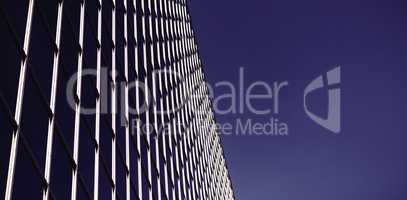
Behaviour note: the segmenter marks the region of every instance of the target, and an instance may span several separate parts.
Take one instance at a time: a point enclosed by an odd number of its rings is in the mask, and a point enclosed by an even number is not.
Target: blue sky
[[[281,94],[280,115],[255,115],[248,112],[240,114],[216,115],[219,123],[233,123],[237,120],[250,120],[261,123],[269,121],[271,117],[276,117],[289,124],[289,136],[223,136],[224,148],[235,189],[237,199],[245,200],[258,199],[292,200],[296,199],[333,200],[353,199],[358,200],[377,200],[381,199],[398,200],[406,199],[407,168],[405,124],[406,100],[405,85],[407,41],[406,13],[407,5],[405,1],[392,0],[388,1],[333,1],[313,0],[309,1],[277,0],[227,1],[208,0],[190,2],[190,9],[208,81],[213,84],[226,80],[238,85],[238,69],[245,66],[245,81],[249,83],[260,80],[270,83],[288,81],[289,85]],[[303,90],[311,80],[339,65],[342,70],[342,130],[340,134],[334,134],[312,122],[304,112],[302,102]],[[312,108],[318,112],[323,113],[327,105],[326,99],[327,93],[321,92],[312,97]],[[272,100],[258,100],[255,105],[263,108],[272,107]],[[215,97],[229,91],[219,87],[215,92]],[[224,101],[226,107],[230,102]]]

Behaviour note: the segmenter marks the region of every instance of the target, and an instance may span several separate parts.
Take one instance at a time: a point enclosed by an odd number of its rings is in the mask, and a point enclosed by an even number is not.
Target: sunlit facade
[[[2,37],[5,43],[9,57],[2,58],[5,62],[1,83],[1,131],[1,185],[4,199],[83,199],[196,200],[233,200],[234,194],[219,136],[216,129],[214,114],[193,30],[186,0],[77,0],[43,1],[29,0],[22,2],[10,2],[0,5]],[[74,79],[73,90],[68,89]],[[21,8],[16,11],[13,7]]]

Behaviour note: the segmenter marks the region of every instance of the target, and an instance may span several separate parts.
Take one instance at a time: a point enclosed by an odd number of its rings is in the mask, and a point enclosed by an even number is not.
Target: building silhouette
[[[3,66],[0,83],[0,103],[1,107],[0,128],[2,133],[0,145],[1,192],[5,199],[105,199],[174,200],[178,199],[225,200],[234,199],[233,189],[224,156],[205,79],[186,0],[64,0],[50,1],[29,0],[25,1],[9,1],[0,3],[0,42],[5,46],[1,51]]]

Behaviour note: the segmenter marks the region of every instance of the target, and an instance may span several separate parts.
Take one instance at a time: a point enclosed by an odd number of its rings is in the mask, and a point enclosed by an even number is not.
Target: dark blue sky
[[[327,1],[323,0],[296,1],[292,0],[267,0],[233,1],[207,0],[190,2],[190,9],[202,57],[209,82],[213,83],[224,80],[238,84],[238,67],[245,66],[245,80],[249,83],[258,80],[263,80],[269,83],[286,81],[290,84],[281,95],[280,113],[277,117],[289,124],[289,135],[277,137],[263,136],[223,136],[224,148],[238,200],[266,199],[289,200],[299,199],[329,200],[407,200],[407,174],[406,115],[407,107],[405,103],[407,99],[405,78],[407,73],[407,2],[400,0]],[[302,96],[305,86],[316,77],[338,65],[342,66],[342,132],[338,135],[333,134],[312,122],[303,111]],[[222,123],[232,123],[237,119],[251,119],[257,122],[267,122],[271,116],[258,116],[249,113],[232,115],[218,115],[217,120]],[[271,101],[257,101],[255,105],[264,108],[273,106]],[[314,105],[315,110],[323,110],[327,103],[321,100]],[[215,95],[222,94],[223,90],[216,90]],[[325,99],[322,94],[314,99]]]

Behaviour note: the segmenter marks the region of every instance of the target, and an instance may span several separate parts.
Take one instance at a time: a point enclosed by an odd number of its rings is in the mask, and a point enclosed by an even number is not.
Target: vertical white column
[[[117,74],[116,69],[116,0],[112,0],[112,40],[113,44],[112,51],[112,72],[111,78],[112,76],[111,91],[112,95],[111,102],[112,130],[113,130],[112,143],[112,153],[111,168],[112,172],[111,173],[113,184],[111,190],[112,200],[117,198],[116,197],[116,139],[117,137],[116,126],[116,78]]]
[[[21,115],[23,100],[25,84],[27,63],[27,59],[29,51],[31,30],[32,21],[34,9],[34,5],[35,1],[34,0],[30,0],[29,3],[26,23],[25,32],[24,44],[23,49],[25,55],[22,55],[20,66],[20,70],[18,90],[16,104],[15,114],[14,119],[17,124],[17,130],[13,131],[8,169],[7,182],[5,194],[5,200],[11,200],[13,187],[16,159],[17,154],[20,131]]]
[[[85,1],[81,1],[80,6],[80,21],[79,40],[79,44],[80,50],[78,54],[78,58],[77,81],[76,95],[75,116],[75,122],[74,137],[74,141],[73,158],[75,163],[75,167],[73,170],[72,180],[71,199],[76,200],[77,196],[77,189],[78,167],[79,144],[80,121],[81,109],[81,97],[82,73],[83,57],[83,53],[84,49],[83,48],[85,16]]]
[[[100,150],[100,121],[101,99],[100,101],[101,95],[101,57],[102,23],[102,4],[101,0],[98,0],[98,4],[99,4],[97,12],[98,12],[97,21],[97,44],[98,42],[97,49],[97,73],[96,88],[97,92],[96,103],[95,129],[95,139],[96,143],[95,150],[94,173],[94,200],[98,200],[99,192],[99,172]]]
[[[162,33],[161,37],[163,38],[162,45],[163,64],[164,76],[163,80],[164,82],[163,88],[166,92],[165,96],[162,97],[162,102],[165,98],[165,104],[163,103],[163,114],[162,112],[163,118],[163,124],[166,128],[163,130],[168,130],[169,123],[164,121],[164,115],[165,115],[169,116],[169,112],[168,91],[169,93],[168,86],[168,75],[167,71],[168,61],[168,57],[166,53],[167,51],[166,44],[168,37],[166,37],[167,35],[167,29],[165,29],[166,14],[166,10],[167,0],[160,0],[161,20],[161,27]],[[164,163],[164,171],[165,195],[165,199],[169,199],[169,174],[170,176],[169,169],[169,164],[171,157],[171,155],[167,155],[167,148],[168,148],[166,144],[167,138],[169,138],[169,133],[170,132],[166,131],[163,136],[163,149],[165,162]]]
[[[50,178],[52,158],[52,151],[53,141],[54,129],[55,111],[56,97],[58,78],[59,59],[60,45],[61,30],[62,24],[63,9],[64,1],[60,1],[58,4],[58,12],[57,17],[56,34],[55,39],[56,51],[54,52],[53,65],[52,83],[51,87],[50,108],[52,115],[49,120],[48,125],[47,145],[46,154],[45,171],[44,176],[48,186],[43,189],[43,200],[47,200],[49,195],[49,190]]]
[[[129,110],[129,91],[128,87],[129,83],[129,77],[128,56],[128,27],[127,22],[128,24],[127,15],[128,10],[127,5],[127,0],[123,0],[124,10],[123,18],[124,30],[124,41],[125,39],[124,46],[124,59],[125,77],[126,81],[125,86],[125,136],[125,149],[126,173],[126,200],[130,200],[131,196],[130,195],[131,184],[130,173],[131,168],[130,167],[130,143]]]
[[[149,184],[148,191],[148,199],[151,200],[153,199],[152,192],[152,151],[151,134],[152,130],[150,128],[151,124],[150,117],[150,108],[151,104],[150,99],[149,80],[150,82],[149,76],[152,74],[149,74],[149,67],[147,59],[150,59],[151,65],[153,62],[153,55],[151,37],[152,39],[152,29],[151,24],[152,20],[151,13],[151,0],[147,0],[147,10],[144,6],[144,25],[145,30],[144,34],[145,44],[144,66],[145,68],[145,101],[147,106],[145,115],[146,117],[146,127],[147,149],[147,176]],[[147,58],[147,46],[150,50],[150,56],[152,57]],[[147,33],[149,36],[148,38]],[[148,15],[147,13],[148,10]],[[148,27],[147,25],[148,22]]]
[[[161,64],[160,37],[161,35],[159,31],[159,21],[160,13],[157,0],[154,0],[155,25],[155,34],[156,42],[155,40],[156,52],[157,66],[155,66],[155,71],[153,72],[154,84],[154,95],[155,93],[154,101],[154,105],[155,129],[156,133],[155,142],[155,149],[156,155],[155,155],[157,174],[156,180],[157,182],[157,199],[160,200],[162,199],[161,190],[161,184],[162,178],[161,165],[160,148],[160,144],[159,142],[160,136],[163,140],[162,133],[159,128],[163,128],[158,126],[158,115],[163,116],[163,112],[158,112],[157,108],[160,101],[162,110],[162,93]],[[157,98],[157,90],[160,95]],[[158,78],[158,86],[156,85],[157,81],[156,78]],[[161,127],[163,124],[161,122]]]
[[[150,74],[146,71],[148,75],[146,77],[146,83],[151,80],[147,77],[151,75],[152,89],[152,99],[151,104],[148,104],[147,115],[147,127],[150,128],[151,124],[150,120],[149,115],[150,106],[153,106],[154,124],[154,128],[157,134],[158,127],[157,126],[157,110],[157,106],[156,102],[157,98],[156,81],[156,76],[154,72],[155,68],[156,68],[154,59],[156,58],[154,52],[154,46],[153,25],[153,14],[156,9],[153,10],[152,0],[148,0],[148,15],[145,19],[146,23],[148,17],[148,30],[150,42],[149,41],[151,70]],[[151,136],[152,130],[148,129],[147,133],[148,133],[147,137],[148,143],[148,178],[150,183],[152,184],[152,163],[153,165],[152,158],[152,149],[153,145],[151,142]],[[152,187],[149,187],[149,199],[152,200],[153,198],[153,194]],[[146,98],[147,102],[151,98]],[[148,64],[147,60],[145,64]],[[146,66],[147,69],[150,66]],[[154,6],[156,7],[156,2]],[[159,163],[159,160],[156,161]],[[157,137],[154,139],[158,139]],[[148,84],[145,85],[148,86]],[[147,39],[147,34],[146,37]]]
[[[169,182],[168,181],[169,177],[168,170],[168,164],[169,160],[167,156],[167,149],[166,140],[168,133],[167,131],[166,131],[162,133],[162,145],[163,149],[164,165],[164,175],[165,193],[165,199],[169,199],[169,190],[168,186]],[[162,120],[163,130],[167,130],[167,125],[164,119],[164,117],[165,113],[163,113],[166,109],[167,111],[167,107],[164,108],[164,102],[163,104],[164,98],[161,99],[162,116]]]
[[[137,26],[138,22],[137,17],[137,5],[136,0],[132,1],[134,9],[133,18],[134,31],[133,29],[134,35],[133,35],[135,42],[134,49],[135,57],[134,64],[135,62],[136,79],[135,77],[136,89],[136,103],[137,125],[136,123],[137,129],[137,134],[136,132],[137,140],[137,155],[138,153],[137,162],[137,172],[138,178],[137,176],[138,195],[138,199],[142,199],[143,195],[142,186],[142,175],[141,148],[141,143],[140,118],[139,120],[140,112],[139,94],[140,88],[140,83],[138,79],[139,73],[139,67],[138,60],[139,62],[138,51],[138,31],[139,31]]]

